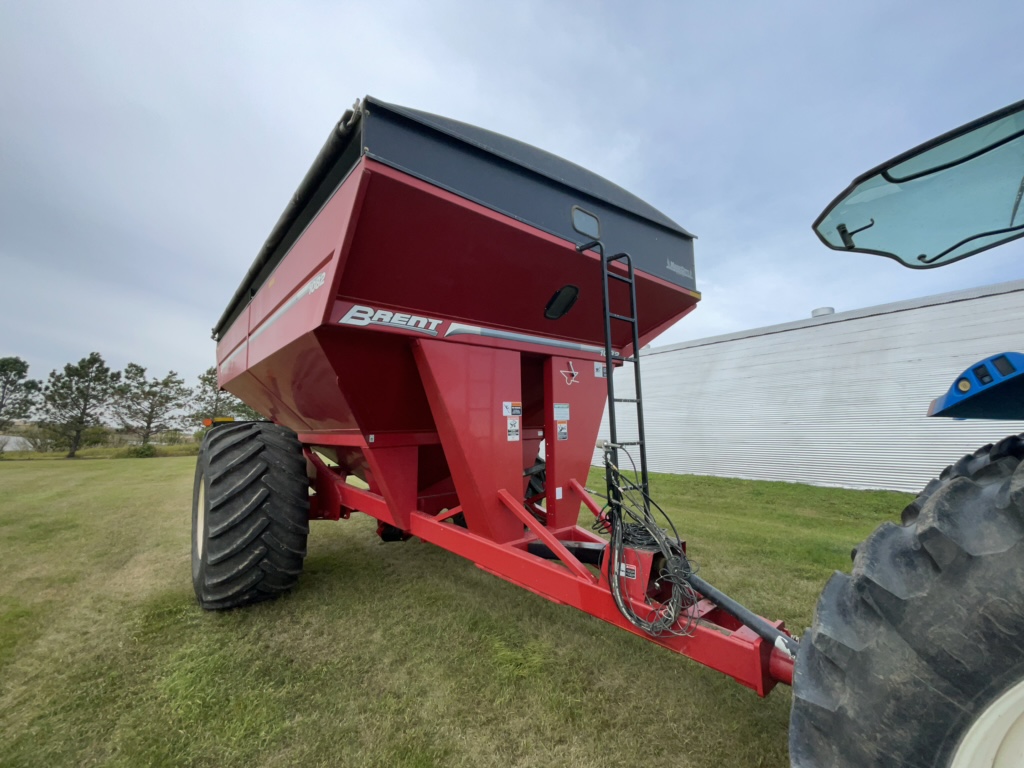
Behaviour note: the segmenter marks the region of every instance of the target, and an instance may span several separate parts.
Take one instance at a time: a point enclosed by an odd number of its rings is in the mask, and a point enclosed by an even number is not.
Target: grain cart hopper
[[[653,523],[659,510],[648,501],[643,434],[613,439],[607,447],[611,505],[584,489],[611,385],[608,364],[638,369],[636,350],[691,311],[699,300],[693,272],[693,236],[668,217],[598,175],[523,143],[463,123],[366,98],[339,121],[216,327],[219,383],[271,421],[215,427],[204,442],[197,475],[194,582],[204,608],[236,607],[274,596],[296,583],[305,553],[308,519],[339,520],[357,511],[375,517],[385,541],[416,536],[471,560],[483,569],[556,602],[571,605],[724,672],[762,695],[791,678],[795,644],[776,622],[757,617],[690,574],[683,541]],[[583,507],[609,537],[577,523]],[[640,471],[628,481],[616,468],[632,460]],[[619,408],[643,409],[639,395],[618,403]]]
[[[1017,567],[1024,544],[1024,441],[1011,437],[953,465],[904,512],[905,527],[884,526],[858,549],[853,576],[836,575],[822,595],[809,641],[798,645],[780,623],[757,616],[692,573],[683,541],[648,493],[639,349],[697,306],[691,234],[644,202],[598,176],[541,150],[485,130],[366,97],[339,121],[215,328],[219,383],[270,420],[219,426],[209,431],[200,450],[193,503],[193,581],[199,602],[207,609],[234,608],[271,598],[294,586],[300,576],[310,519],[339,520],[359,512],[377,519],[380,538],[393,542],[415,536],[469,559],[484,570],[560,604],[571,605],[725,673],[763,696],[780,682],[796,683],[790,746],[794,766],[948,765],[961,735],[1024,676],[1024,569]],[[606,402],[611,436],[603,445],[604,487],[588,492],[585,483]],[[634,377],[635,395],[615,397],[614,369]],[[619,436],[616,414],[634,408],[638,433]],[[996,720],[1024,714],[1024,690]],[[589,511],[593,525],[577,525],[581,510]]]

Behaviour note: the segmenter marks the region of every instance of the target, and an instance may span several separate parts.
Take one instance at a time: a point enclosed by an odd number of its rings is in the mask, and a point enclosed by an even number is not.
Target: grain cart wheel
[[[541,522],[546,523],[546,509],[537,501],[530,501],[544,496],[546,492],[546,459],[538,457],[532,467],[524,472],[524,477],[528,478],[526,490],[524,496],[524,502],[535,518]]]
[[[299,443],[291,430],[267,422],[244,422],[215,427],[205,436],[199,453],[194,484],[192,527],[192,574],[195,593],[201,606],[209,610],[233,608],[276,597],[296,584],[306,553],[309,502],[305,460]]]
[[[546,484],[546,460],[543,458],[537,458],[532,468],[524,472],[524,476],[529,477],[525,494],[526,499],[528,499],[545,494]]]
[[[1024,765],[1024,462],[1023,434],[983,448],[943,471],[903,512],[902,526],[884,523],[857,549],[852,575],[836,573],[826,585],[797,658],[790,735],[791,764],[798,768],[862,768],[866,766],[900,766],[956,768],[1002,768]]]

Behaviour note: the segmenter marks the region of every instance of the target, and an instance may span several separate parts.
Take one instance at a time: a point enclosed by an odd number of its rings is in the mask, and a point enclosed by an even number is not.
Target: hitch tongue
[[[689,582],[696,591],[714,603],[722,610],[735,618],[773,646],[786,654],[790,659],[794,659],[799,649],[798,641],[723,593],[694,574],[690,574]]]

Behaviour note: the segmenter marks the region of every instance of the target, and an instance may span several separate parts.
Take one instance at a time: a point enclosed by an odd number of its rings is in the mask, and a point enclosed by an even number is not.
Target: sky
[[[810,229],[814,218],[856,175],[921,142],[1024,97],[1024,4],[1020,0],[809,2],[520,2],[509,3],[383,0],[372,2],[55,2],[0,2],[0,356],[17,355],[29,361],[34,378],[98,350],[114,369],[135,361],[157,375],[173,369],[190,381],[216,361],[210,331],[335,123],[364,94],[495,130],[560,155],[626,187],[696,235],[696,277],[703,298],[697,310],[658,339],[655,346],[806,318],[821,305],[842,311],[1024,277],[1024,242],[1020,241],[941,269],[911,271],[886,258],[826,250]]]

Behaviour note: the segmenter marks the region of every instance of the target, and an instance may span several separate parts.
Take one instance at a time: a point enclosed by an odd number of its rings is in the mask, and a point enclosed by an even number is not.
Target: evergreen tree
[[[0,429],[5,429],[11,426],[14,419],[27,418],[36,403],[41,388],[38,381],[27,379],[28,363],[18,357],[2,357],[0,361]]]
[[[199,425],[206,419],[230,417],[243,421],[251,421],[262,420],[263,416],[233,395],[220,389],[217,382],[216,367],[211,367],[198,376],[199,385],[193,390],[191,418]]]
[[[82,444],[83,433],[90,428],[101,425],[103,414],[110,403],[121,374],[110,370],[99,353],[94,352],[76,364],[66,364],[62,372],[52,371],[42,391],[41,420],[47,431],[62,445],[69,449],[68,458],[73,458]]]
[[[143,445],[147,445],[154,436],[177,427],[182,417],[178,412],[187,406],[191,395],[183,380],[172,370],[163,378],[146,378],[146,368],[134,363],[129,363],[124,370],[121,382],[114,391],[113,412],[121,427],[140,436]]]

